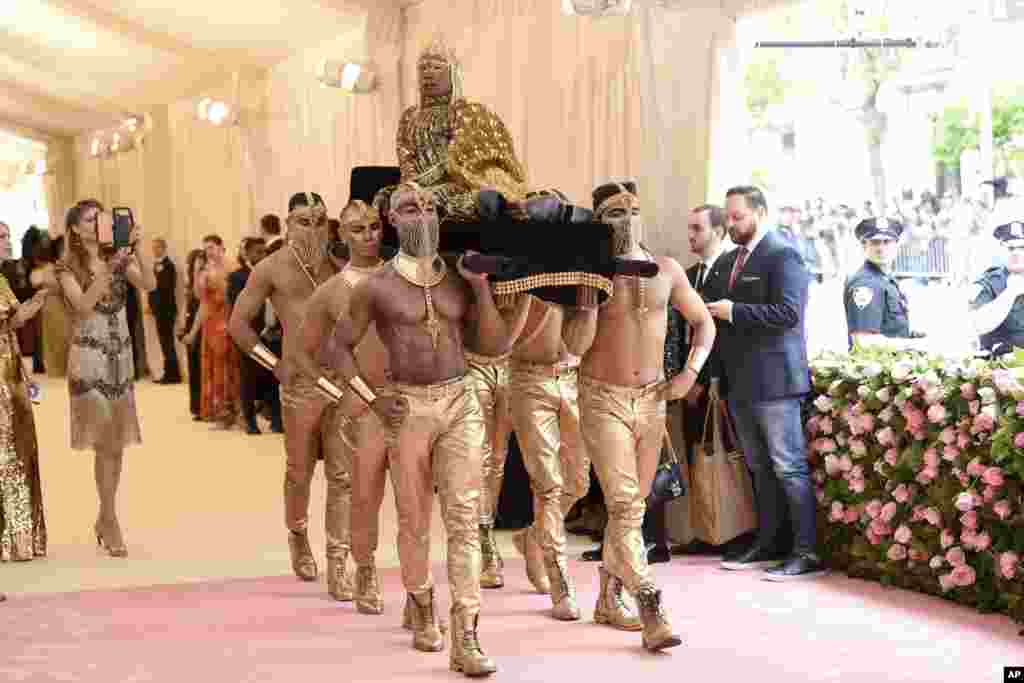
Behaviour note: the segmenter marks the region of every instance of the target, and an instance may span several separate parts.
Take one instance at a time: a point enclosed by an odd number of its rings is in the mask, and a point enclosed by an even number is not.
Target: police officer
[[[1015,347],[1024,348],[1024,267],[1024,212],[1017,211],[1022,218],[1010,221],[1003,220],[994,230],[994,235],[1006,251],[1006,265],[989,268],[975,284],[969,307],[972,322],[978,334],[981,349],[996,357],[1010,352]]]
[[[866,258],[863,266],[846,280],[844,298],[850,346],[856,342],[861,345],[880,345],[892,348],[910,349],[919,347],[915,340],[922,338],[923,334],[911,331],[908,315],[908,301],[891,273],[896,256],[898,241],[903,231],[902,224],[882,217],[872,217],[861,221],[856,227],[854,233],[863,246]]]

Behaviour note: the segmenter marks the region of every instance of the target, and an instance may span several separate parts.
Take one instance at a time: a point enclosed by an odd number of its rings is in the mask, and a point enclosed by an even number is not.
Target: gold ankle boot
[[[580,612],[577,605],[575,588],[568,574],[564,561],[552,560],[545,558],[545,569],[551,585],[550,594],[553,606],[552,617],[562,621],[575,621],[580,619]]]
[[[318,569],[309,544],[307,534],[303,532],[289,532],[289,547],[293,571],[297,577],[305,581],[316,581],[318,574]]]
[[[469,677],[485,676],[496,672],[497,668],[493,660],[485,655],[480,647],[477,634],[478,614],[470,614],[456,612],[453,608],[451,615],[451,620],[453,632],[450,659],[450,667],[452,671],[459,672]]]
[[[373,564],[366,566],[358,566],[356,572],[356,578],[355,601],[357,609],[360,613],[378,615],[383,613],[383,601],[376,568]]]
[[[503,560],[498,550],[493,531],[493,527],[488,525],[480,525],[481,560],[482,560],[480,583],[482,588],[500,588],[504,586],[503,575]]]
[[[403,629],[411,631],[415,630],[414,624],[415,602],[411,594],[407,594],[407,599],[404,606],[403,613],[403,620],[402,625]],[[438,628],[443,636],[447,634],[448,624],[439,615],[437,621]]]
[[[413,647],[418,650],[426,652],[437,652],[444,649],[444,638],[437,622],[436,605],[434,598],[434,590],[432,589],[419,594],[408,594],[408,598],[406,614],[409,619],[414,633],[413,642]]]
[[[643,625],[638,615],[625,603],[622,582],[617,577],[611,576],[603,566],[599,566],[599,573],[601,586],[594,612],[594,622],[598,624],[605,624],[617,629],[628,631],[642,631]]]
[[[528,579],[539,593],[550,593],[551,587],[544,564],[543,552],[537,540],[532,525],[516,533],[512,538],[517,551],[525,558]]]
[[[353,587],[351,577],[346,571],[347,565],[347,553],[338,556],[327,558],[327,586],[330,597],[337,601],[347,602],[353,600]]]
[[[650,585],[644,585],[637,594],[637,602],[643,626],[642,641],[645,648],[651,651],[657,651],[683,644],[681,638],[674,633],[662,606],[661,591]]]

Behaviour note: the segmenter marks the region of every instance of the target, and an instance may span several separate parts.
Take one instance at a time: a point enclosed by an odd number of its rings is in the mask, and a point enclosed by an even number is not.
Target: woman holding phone
[[[116,512],[116,496],[122,469],[123,451],[126,446],[142,443],[134,396],[134,361],[125,308],[129,283],[147,292],[155,287],[154,269],[146,250],[135,250],[132,246],[115,249],[112,218],[98,201],[90,199],[80,202],[69,210],[66,221],[68,241],[64,258],[57,265],[56,274],[71,321],[68,367],[71,449],[95,451],[95,477],[99,501],[99,515],[94,527],[98,544],[114,557],[125,557],[127,552]],[[129,240],[131,245],[137,244],[142,236],[138,226],[134,226]]]

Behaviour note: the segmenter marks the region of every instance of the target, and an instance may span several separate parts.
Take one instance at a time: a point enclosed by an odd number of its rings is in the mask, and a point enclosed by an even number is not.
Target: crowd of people
[[[116,503],[125,448],[141,442],[134,390],[137,368],[128,310],[131,291],[148,294],[165,354],[164,384],[182,381],[173,336],[187,344],[192,410],[198,420],[258,432],[255,416],[262,411],[284,438],[284,516],[292,568],[299,580],[316,581],[322,574],[307,534],[312,473],[322,459],[325,477],[326,585],[330,599],[353,602],[361,614],[382,614],[385,599],[374,561],[385,482],[390,478],[398,513],[397,544],[405,597],[403,620],[416,651],[441,652],[449,635],[450,668],[470,676],[491,675],[498,667],[480,646],[481,588],[502,589],[506,571],[494,537],[496,506],[513,431],[530,481],[533,522],[512,537],[533,588],[550,597],[550,618],[573,622],[582,619],[566,547],[566,517],[603,499],[602,545],[592,552],[601,586],[593,613],[596,623],[639,634],[642,647],[654,652],[681,645],[649,564],[669,557],[663,491],[655,491],[656,474],[677,449],[691,460],[704,432],[692,426],[723,400],[752,480],[756,529],[723,545],[686,549],[719,554],[725,571],[756,571],[770,583],[811,579],[828,571],[815,551],[817,515],[800,414],[810,387],[805,321],[812,272],[806,246],[769,221],[768,198],[757,187],[737,186],[720,203],[697,206],[688,214],[687,237],[698,262],[688,269],[645,246],[642,196],[635,181],[611,181],[594,188],[589,207],[574,206],[558,191],[529,192],[507,131],[496,113],[462,96],[459,64],[450,50],[434,44],[418,60],[420,103],[403,114],[397,135],[398,169],[354,168],[349,201],[333,221],[320,194],[300,191],[289,197],[285,222],[268,215],[242,246],[234,269],[219,235],[206,236],[179,277],[161,239],[148,243],[136,225],[129,246],[116,249],[106,240],[113,217],[95,200],[80,201],[67,214],[65,253],[45,272],[48,285],[23,302],[0,279],[0,437],[1,549],[6,560],[45,556],[46,539],[29,383],[16,334],[54,297],[66,317],[70,446],[94,454],[98,500],[96,540],[113,557],[128,554]],[[437,495],[443,520],[451,611],[447,623],[439,616],[431,567],[431,513]],[[505,234],[509,257],[481,257],[474,248],[445,252],[445,239],[488,232]],[[874,263],[868,243],[899,235],[876,216],[859,222],[853,236],[863,243],[860,260]],[[0,256],[10,253],[10,228],[0,223]],[[385,230],[394,230],[397,252],[385,251]],[[1024,225],[1005,232],[1024,245]],[[688,425],[681,435],[668,428],[674,418]]]

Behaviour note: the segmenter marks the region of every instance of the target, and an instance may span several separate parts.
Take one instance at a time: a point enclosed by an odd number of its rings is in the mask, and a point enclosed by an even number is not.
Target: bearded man
[[[599,309],[594,305],[585,310],[591,332],[570,338],[569,351],[583,356],[579,383],[582,433],[605,495],[608,513],[600,572],[601,588],[595,609],[595,621],[625,630],[642,630],[643,647],[655,651],[681,644],[681,639],[674,633],[649,570],[641,526],[666,432],[666,400],[680,399],[690,391],[708,357],[715,338],[715,327],[706,305],[691,286],[683,268],[672,258],[652,255],[642,244],[643,232],[636,183],[628,182],[601,185],[593,191],[595,217],[613,229],[616,253],[624,259],[653,261],[658,267],[658,275],[649,279],[615,276],[613,297]],[[692,346],[684,370],[668,381],[664,377],[664,350],[669,302],[688,321],[692,330]],[[619,619],[622,585],[637,600],[640,624]]]
[[[318,458],[324,458],[327,484],[325,523],[327,542],[328,592],[335,600],[352,600],[352,589],[344,568],[350,551],[349,521],[351,484],[345,461],[347,450],[338,430],[330,429],[331,419],[324,420],[327,407],[342,393],[322,373],[302,362],[303,337],[299,332],[309,301],[315,289],[340,272],[344,264],[330,255],[327,213],[324,201],[316,193],[297,193],[291,197],[288,206],[286,246],[263,259],[253,271],[233,310],[229,330],[236,343],[254,359],[272,371],[279,380],[287,459],[284,487],[285,517],[293,572],[303,581],[317,580],[318,568],[308,541],[307,528],[311,478]],[[250,323],[268,298],[284,330],[282,357],[278,359],[262,342]]]
[[[421,651],[440,651],[445,645],[437,620],[433,582],[429,564],[432,497],[436,485],[447,535],[447,567],[451,599],[451,669],[471,676],[491,674],[497,667],[480,649],[477,633],[480,604],[479,502],[481,493],[484,421],[476,393],[466,374],[465,339],[472,338],[479,353],[491,357],[502,356],[513,342],[511,324],[518,305],[501,313],[494,302],[486,276],[471,274],[459,264],[461,278],[448,276],[446,263],[438,256],[439,222],[432,195],[413,183],[401,183],[390,197],[389,221],[399,232],[400,251],[384,270],[358,284],[350,300],[349,317],[340,319],[336,328],[338,363],[353,390],[365,401],[369,415],[351,417],[386,430],[390,448],[390,467],[398,514],[398,547],[403,581],[412,610],[413,646]],[[391,360],[392,383],[371,389],[352,353],[373,322]]]
[[[351,507],[331,501],[341,515],[335,522],[351,532],[351,553],[356,565],[354,600],[358,611],[365,614],[382,614],[383,602],[374,556],[378,544],[379,510],[384,495],[387,455],[378,429],[363,430],[364,424],[350,422],[345,416],[354,412],[359,400],[350,390],[342,396],[340,390],[335,397],[341,405],[326,410],[322,422],[321,432],[329,437],[332,448],[337,448],[338,463],[331,459],[329,467],[341,466],[351,481]],[[357,199],[351,201],[340,214],[339,239],[347,248],[349,259],[340,272],[318,287],[308,302],[300,333],[301,343],[295,347],[295,361],[305,376],[318,377],[331,374],[326,367],[332,355],[329,345],[336,322],[347,314],[351,293],[358,284],[385,266],[380,254],[383,231],[379,213],[363,201]],[[356,350],[357,361],[373,384],[382,384],[388,375],[388,355],[372,326]]]

